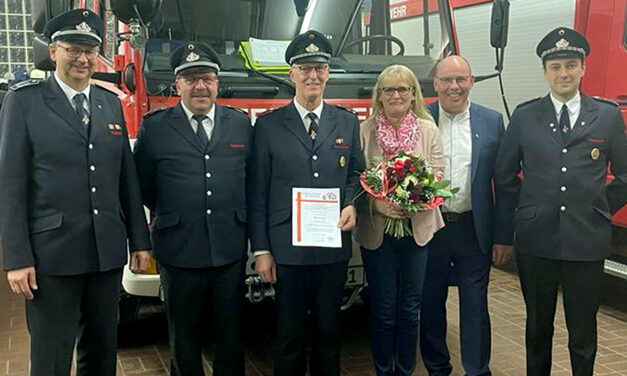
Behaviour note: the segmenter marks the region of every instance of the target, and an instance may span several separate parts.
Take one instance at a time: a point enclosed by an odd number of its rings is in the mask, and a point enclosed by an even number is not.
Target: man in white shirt
[[[439,127],[446,161],[444,178],[451,181],[451,186],[460,188],[459,192],[442,206],[442,213],[446,226],[437,233],[431,242],[421,310],[420,346],[423,360],[430,375],[449,375],[452,371],[446,340],[446,303],[449,281],[455,280],[459,288],[460,312],[460,331],[462,363],[467,376],[490,375],[489,364],[491,346],[490,325],[487,303],[487,291],[491,261],[499,265],[507,262],[513,250],[497,227],[499,220],[495,215],[494,191],[492,182],[497,151],[504,129],[502,114],[471,102],[468,97],[474,81],[470,66],[463,57],[451,56],[439,62],[434,79],[434,85],[439,100],[427,106]]]
[[[527,376],[547,376],[551,374],[553,325],[559,288],[561,288],[568,332],[568,345],[573,376],[592,376],[597,346],[596,316],[602,296],[604,261],[611,249],[611,216],[627,202],[627,144],[623,119],[616,103],[607,100],[589,97],[578,90],[585,71],[585,58],[591,49],[584,36],[569,28],[561,27],[548,33],[538,44],[536,52],[542,61],[545,78],[550,88],[550,94],[519,105],[514,112],[499,151],[495,176],[498,197],[505,201],[508,231],[515,242],[516,258],[527,315],[526,330]],[[606,187],[608,164],[615,178]],[[522,171],[523,179],[517,177]]]

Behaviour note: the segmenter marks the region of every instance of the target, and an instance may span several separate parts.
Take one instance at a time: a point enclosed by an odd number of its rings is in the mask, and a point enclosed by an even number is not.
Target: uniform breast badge
[[[597,160],[599,158],[600,154],[600,152],[598,148],[593,148],[591,151],[590,155],[593,160]]]
[[[346,158],[343,156],[341,156],[339,160],[339,164],[341,168],[344,168],[346,164]]]

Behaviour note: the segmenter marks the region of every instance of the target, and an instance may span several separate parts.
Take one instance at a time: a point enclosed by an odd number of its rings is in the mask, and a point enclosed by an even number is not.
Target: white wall
[[[573,27],[574,19],[575,0],[512,0],[510,4],[509,33],[508,42],[505,52],[505,59],[503,77],[506,97],[511,112],[520,103],[548,93],[548,88],[543,77],[541,62],[535,52],[537,44],[546,33],[560,26]],[[491,3],[455,9],[454,15],[460,44],[461,55],[469,60],[475,76],[494,72],[495,60],[494,50],[490,45],[490,33]],[[498,84],[498,79],[494,78],[475,84],[471,96],[471,100],[488,107],[501,111],[505,115]]]

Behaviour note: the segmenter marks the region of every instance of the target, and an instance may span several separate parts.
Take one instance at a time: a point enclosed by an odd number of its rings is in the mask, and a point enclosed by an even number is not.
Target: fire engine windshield
[[[332,72],[339,73],[379,72],[391,63],[406,64],[421,78],[427,78],[440,55],[454,52],[450,15],[445,0],[164,0],[160,12],[151,22],[149,34],[150,39],[146,48],[147,72],[169,70],[169,55],[178,44],[188,40],[199,40],[210,44],[221,56],[223,63],[222,71],[243,71],[251,68],[241,50],[256,41],[279,43],[290,40],[295,36],[309,29],[317,30],[326,35],[332,44],[334,53],[330,65]],[[263,69],[265,64],[271,65],[286,64],[275,60],[267,62],[257,60],[254,69]]]

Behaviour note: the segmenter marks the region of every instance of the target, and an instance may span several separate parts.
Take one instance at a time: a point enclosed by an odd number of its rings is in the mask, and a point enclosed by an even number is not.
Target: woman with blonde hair
[[[420,304],[427,259],[427,247],[435,232],[445,226],[439,209],[426,210],[410,214],[394,204],[368,196],[358,204],[358,224],[353,236],[359,242],[369,285],[371,301],[371,344],[377,376],[398,375],[411,375],[415,367]],[[436,174],[443,174],[444,158],[439,132],[431,116],[425,108],[418,80],[413,72],[403,65],[391,65],[381,73],[373,90],[372,103],[372,114],[361,126],[360,135],[367,168],[371,167],[383,157],[392,157],[400,151],[423,156]],[[398,239],[384,233],[386,218],[410,218],[412,235]]]

